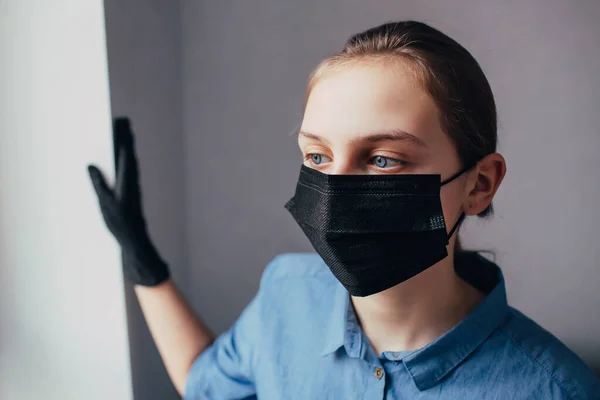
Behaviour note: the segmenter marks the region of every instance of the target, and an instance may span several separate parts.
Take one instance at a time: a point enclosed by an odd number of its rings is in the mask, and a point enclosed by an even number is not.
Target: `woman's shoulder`
[[[580,399],[600,399],[600,381],[586,364],[577,355],[555,336],[531,319],[515,308],[510,308],[508,317],[506,322],[499,331],[500,335],[511,349],[513,363],[518,363],[521,376],[526,380],[531,379],[535,380],[534,375],[554,383],[567,398]]]
[[[305,253],[290,253],[278,255],[268,264],[262,276],[256,302],[261,321],[262,331],[271,338],[265,352],[283,352],[281,343],[288,342],[292,336],[295,350],[287,347],[285,351],[296,352],[298,348],[310,352],[318,351],[313,348],[318,343],[313,332],[327,325],[334,313],[340,310],[334,309],[334,305],[340,303],[335,301],[342,291],[342,287],[319,256],[315,254]],[[276,344],[275,348],[269,347]]]
[[[318,279],[333,283],[331,280],[336,281],[332,273],[319,255],[315,253],[283,253],[275,257],[266,267],[261,278],[261,286],[274,281],[287,280],[299,280],[297,279],[311,280]]]

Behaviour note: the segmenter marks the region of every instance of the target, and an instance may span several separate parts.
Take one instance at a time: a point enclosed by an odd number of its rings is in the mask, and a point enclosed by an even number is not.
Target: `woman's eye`
[[[405,165],[407,163],[404,161],[395,159],[387,157],[381,156],[376,156],[371,159],[371,160],[374,165],[378,168],[384,169],[385,168],[391,168]]]
[[[320,165],[327,162],[331,161],[331,159],[324,155],[315,153],[313,154],[308,154],[305,159],[310,160],[310,162],[314,165]]]

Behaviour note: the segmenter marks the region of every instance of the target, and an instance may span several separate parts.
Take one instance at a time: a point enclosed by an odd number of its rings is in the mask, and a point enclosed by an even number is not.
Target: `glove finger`
[[[118,150],[124,144],[125,134],[131,131],[129,119],[125,117],[118,117],[113,120],[113,133],[115,140],[115,146]]]
[[[135,141],[133,133],[130,129],[122,132],[122,148],[125,155],[124,165],[125,169],[124,175],[127,182],[127,186],[133,189],[137,189],[139,182],[139,171],[135,148]]]
[[[134,136],[128,118],[118,118],[114,120],[115,140],[118,146],[117,174],[118,178],[117,193],[117,197],[128,210],[128,211],[137,215],[141,215],[141,196],[140,192],[138,164],[135,152]]]
[[[93,185],[98,196],[99,203],[101,212],[108,229],[112,232],[116,239],[121,243],[124,235],[124,230],[126,225],[119,207],[112,191],[108,186],[100,170],[91,164],[88,169]]]
[[[133,157],[135,158],[135,150],[133,134],[131,128],[130,123],[128,118],[116,118],[113,123],[113,130],[115,138],[115,143],[119,152],[124,151],[128,158]]]
[[[114,201],[114,197],[112,191],[108,186],[104,177],[100,170],[94,165],[88,165],[88,172],[99,201],[102,205]]]
[[[123,148],[119,148],[117,152],[117,156],[116,165],[117,165],[116,172],[117,176],[115,186],[115,196],[117,200],[121,201],[124,199],[126,192],[126,186],[127,182],[125,174],[126,170],[125,162],[126,162],[125,158],[126,156],[125,152]]]

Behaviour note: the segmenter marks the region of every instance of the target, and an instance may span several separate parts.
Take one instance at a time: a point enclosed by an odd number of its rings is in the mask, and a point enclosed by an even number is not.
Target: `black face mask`
[[[302,165],[295,195],[285,206],[297,222],[315,249],[350,294],[356,296],[367,296],[392,287],[422,272],[446,257],[449,239],[464,218],[462,213],[449,234],[446,229],[440,198],[440,188],[471,168],[464,169],[442,183],[440,175],[328,175]]]

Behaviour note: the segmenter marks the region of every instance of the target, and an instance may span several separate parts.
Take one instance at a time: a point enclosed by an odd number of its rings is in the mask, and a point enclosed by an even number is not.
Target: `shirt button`
[[[378,379],[381,379],[383,377],[384,373],[382,368],[378,367],[376,367],[374,372],[374,376]]]

